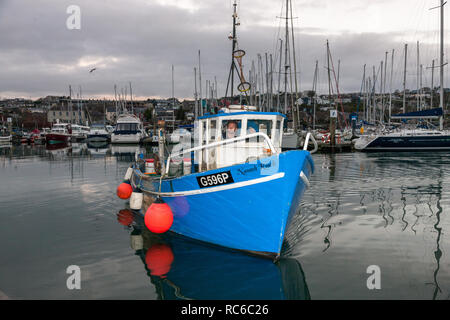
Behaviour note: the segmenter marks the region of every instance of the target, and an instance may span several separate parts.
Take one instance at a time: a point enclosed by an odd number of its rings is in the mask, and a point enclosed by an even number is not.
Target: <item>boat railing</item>
[[[310,152],[311,154],[316,152],[318,149],[318,145],[314,137],[311,133],[312,132],[308,132],[306,136],[303,149],[305,151],[309,151],[307,150],[308,148],[309,140],[312,139],[314,145],[314,149],[311,151]]]
[[[178,152],[170,154],[166,162],[166,166],[165,175],[168,175],[169,173],[170,160],[174,157],[178,157],[183,155],[189,153],[218,146],[235,142],[252,138],[258,137],[262,137],[266,142],[269,147],[271,155],[272,154],[276,153],[275,147],[270,139],[266,134],[261,132],[256,132],[258,133],[253,133],[238,137],[215,142],[195,147]]]

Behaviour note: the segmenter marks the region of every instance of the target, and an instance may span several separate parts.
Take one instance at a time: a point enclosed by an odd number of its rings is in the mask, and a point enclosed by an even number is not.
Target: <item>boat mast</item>
[[[432,67],[431,84],[431,91],[430,106],[431,110],[433,107],[433,103],[434,87],[434,65],[435,61],[433,58],[432,63]]]
[[[82,112],[83,108],[82,93],[82,89],[80,85],[79,87],[80,93],[80,109]],[[81,118],[80,121],[81,123]],[[82,122],[81,124],[83,125]]]
[[[288,61],[289,31],[288,18],[289,10],[289,6],[288,4],[289,0],[286,0],[286,18],[285,16],[286,21],[285,40],[285,90],[284,113],[287,114],[287,102],[288,104],[287,95],[288,76],[288,72],[289,66]]]
[[[69,109],[70,119],[70,123],[72,123],[72,89],[70,84],[69,87],[69,107],[68,105]]]
[[[284,40],[280,39],[280,45],[279,62],[279,66],[278,79],[278,83],[277,102],[277,112],[280,112],[281,108],[280,105],[280,97],[281,81],[281,77],[282,59],[282,53],[283,41]]]
[[[331,109],[331,84],[330,67],[329,50],[329,44],[328,39],[326,43],[327,51],[327,66],[328,78],[329,96],[329,105]]]
[[[313,97],[314,101],[313,102],[313,130],[315,130],[316,118],[316,103],[317,89],[318,71],[318,60],[316,60],[315,70],[314,74],[313,87],[314,96]]]
[[[134,114],[133,100],[132,95],[132,86],[130,81],[129,83],[130,90],[130,94],[131,110],[131,114]]]
[[[417,63],[416,68],[417,68],[416,72],[417,72],[416,82],[417,86],[416,99],[416,107],[417,111],[419,111],[420,103],[420,98],[419,94],[420,88],[419,89],[420,83],[420,64],[419,45],[419,41],[417,41]]]
[[[390,86],[389,91],[390,89],[389,98],[389,118],[388,122],[390,126],[391,119],[392,105],[392,88],[393,74],[394,56],[394,49],[392,49],[391,65],[390,82]]]
[[[406,113],[406,74],[407,56],[407,44],[405,44],[405,49],[404,66],[404,72],[403,89],[403,113]]]
[[[380,108],[380,123],[383,123],[384,107],[384,95],[383,90],[384,78],[383,65],[384,65],[383,61],[381,61],[380,66],[381,69],[380,70],[381,75],[380,84],[381,105]]]
[[[175,105],[174,88],[174,67],[172,64],[172,104],[173,124],[172,128],[174,132],[175,126]]]
[[[194,93],[195,99],[194,116],[195,120],[197,120],[198,116],[198,103],[197,86],[197,82],[196,67],[194,67],[194,86],[195,90]]]
[[[298,119],[295,119],[293,115],[294,124],[294,128],[297,129],[298,124],[299,126],[299,121],[297,122],[299,119],[299,115],[297,107],[297,102],[299,98],[298,95],[297,73],[296,62],[295,45],[294,36],[295,36],[294,32],[293,19],[292,0],[289,1],[290,5],[290,9],[291,29],[291,34],[292,42],[293,54],[294,72],[295,92],[295,101],[292,106],[293,110],[295,109],[295,115],[296,115]],[[292,84],[292,79],[291,82]]]
[[[237,12],[237,5],[236,0],[234,0],[233,7],[233,27],[232,36],[231,34],[230,38],[232,41],[232,52],[231,56],[232,60],[229,73],[225,95],[226,97],[228,93],[228,89],[231,83],[230,93],[231,91],[231,98],[233,101],[234,91],[234,70],[236,69],[234,53],[236,49],[237,40],[236,33],[236,28],[237,22],[236,24]]]
[[[387,63],[388,57],[388,53],[386,50],[385,54],[384,71],[383,90],[383,96],[382,113],[382,120],[384,123],[385,117],[385,112],[386,106],[385,106],[387,102],[386,95],[386,91],[387,73],[387,67],[388,61]]]
[[[443,59],[444,55],[444,3],[445,5],[444,0],[441,0],[440,3],[441,3],[440,8],[441,6],[440,13],[440,106],[442,110],[443,115],[440,118],[440,130],[443,130],[444,110],[444,76],[443,69],[444,63]]]
[[[361,94],[364,94],[363,103],[363,119],[367,120],[366,119],[366,64],[364,64],[363,68],[363,72],[362,87]]]
[[[200,95],[199,100],[200,104],[199,109],[199,116],[201,116],[203,115],[203,111],[202,94],[202,89],[201,72],[201,60],[200,49],[198,52],[199,70],[199,85]]]
[[[115,99],[114,98],[115,104],[115,110],[116,120],[118,117],[118,110],[117,95],[117,87],[115,83],[114,87]]]

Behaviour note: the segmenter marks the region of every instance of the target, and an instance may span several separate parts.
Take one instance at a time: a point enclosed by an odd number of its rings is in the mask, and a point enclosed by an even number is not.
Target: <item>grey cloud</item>
[[[0,1],[0,96],[13,93],[36,97],[51,94],[67,94],[69,83],[76,88],[81,85],[85,96],[112,96],[114,83],[120,88],[132,81],[134,95],[145,97],[156,96],[169,97],[171,93],[171,65],[175,65],[175,91],[177,97],[192,97],[194,88],[193,68],[197,66],[197,51],[202,50],[202,80],[217,78],[219,85],[219,95],[224,94],[231,56],[231,44],[227,37],[231,29],[231,10],[230,1],[197,1],[198,10],[189,10],[153,1],[133,0],[129,1],[47,0],[36,1],[16,0]],[[360,34],[348,32],[329,36],[335,67],[341,59],[341,86],[344,91],[359,91],[363,64],[378,64],[384,56],[384,52],[393,48],[400,51],[402,44],[393,42],[395,34]],[[245,66],[249,67],[257,54],[276,50],[277,27],[279,23],[276,18],[280,11],[280,2],[245,1],[240,4],[242,25],[238,29],[240,47],[246,50]],[[326,30],[310,28],[302,29],[300,24],[296,40],[301,87],[302,91],[310,89],[314,70],[314,61],[318,59],[323,73],[325,53]],[[82,13],[81,30],[68,30],[65,26],[67,17],[66,8],[72,4],[80,5]],[[273,21],[260,21],[267,16],[273,16]],[[94,66],[99,68],[91,74],[87,71]]]

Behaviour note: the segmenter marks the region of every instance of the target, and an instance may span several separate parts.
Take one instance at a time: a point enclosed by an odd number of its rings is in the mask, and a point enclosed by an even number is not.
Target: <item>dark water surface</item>
[[[313,154],[316,171],[287,235],[282,259],[277,263],[171,236],[156,237],[143,228],[142,217],[125,210],[127,204],[115,196],[115,191],[134,155],[137,146],[111,146],[93,150],[82,143],[61,149],[49,150],[44,146],[0,146],[0,298],[23,299],[340,299],[450,299],[450,238],[450,153],[352,153],[331,155]],[[81,270],[81,290],[68,290],[66,267],[77,264]],[[367,267],[378,265],[381,272],[381,290],[367,289]]]

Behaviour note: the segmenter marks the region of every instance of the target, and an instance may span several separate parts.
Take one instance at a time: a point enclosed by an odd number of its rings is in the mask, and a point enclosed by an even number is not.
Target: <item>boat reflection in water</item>
[[[108,154],[110,150],[110,146],[109,142],[95,141],[88,141],[87,144],[88,152],[91,156],[96,157],[104,157]]]
[[[140,145],[136,144],[123,144],[119,145],[115,144],[111,144],[111,154],[116,157],[117,161],[124,162],[131,162],[135,160],[135,156],[137,152],[139,155],[139,153],[143,152],[144,148],[140,147]]]
[[[71,156],[72,152],[72,147],[70,144],[66,143],[59,143],[55,144],[46,144],[46,152],[50,160],[65,160]]]
[[[270,260],[252,256],[202,243],[173,234],[158,235],[151,232],[145,227],[141,214],[125,209],[118,213],[118,222],[130,228],[131,247],[144,263],[144,267],[153,284],[156,288],[158,299],[166,300],[183,299],[235,299],[239,300],[250,299],[258,299],[277,300],[281,299],[298,300],[310,299],[309,292],[301,266],[297,260],[290,258],[282,258],[275,263]]]

